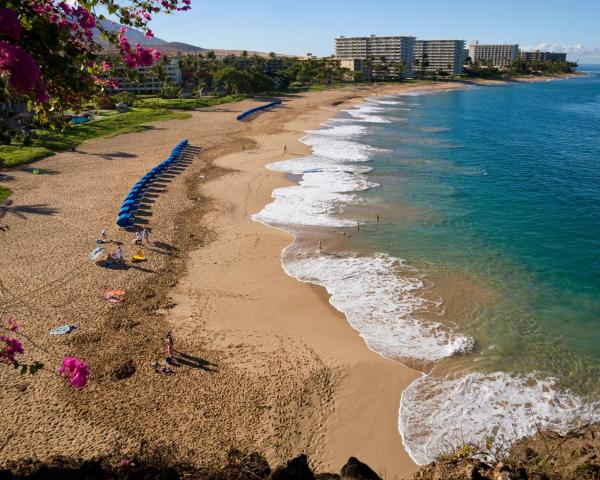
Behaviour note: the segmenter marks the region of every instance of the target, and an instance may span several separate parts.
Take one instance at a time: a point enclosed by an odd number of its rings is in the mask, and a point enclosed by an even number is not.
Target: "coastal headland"
[[[292,241],[289,234],[253,221],[250,217],[269,203],[273,189],[292,183],[282,174],[265,169],[267,163],[309,154],[310,148],[298,140],[306,130],[317,128],[335,113],[371,96],[411,90],[465,88],[460,81],[378,87],[352,87],[286,96],[281,106],[239,123],[235,116],[262,103],[255,99],[193,111],[190,119],[159,122],[140,132],[86,142],[75,151],[61,153],[36,163],[37,176],[27,166],[10,171],[11,204],[5,207],[0,234],[0,277],[8,313],[18,319],[22,330],[35,339],[37,345],[26,344],[29,359],[42,361],[47,367],[35,376],[24,377],[10,369],[0,369],[0,403],[6,423],[0,438],[0,464],[21,458],[65,455],[89,458],[119,450],[124,457],[147,445],[167,449],[175,455],[205,464],[221,461],[229,447],[262,452],[273,465],[302,452],[308,454],[316,470],[337,470],[352,454],[388,478],[409,476],[419,468],[405,453],[396,423],[401,392],[419,373],[370,351],[341,314],[331,307],[324,289],[289,278],[281,268],[281,250]],[[151,244],[144,249],[148,261],[119,270],[102,269],[87,259],[102,228],[109,228],[110,248],[121,242],[129,259],[134,252],[133,234],[114,227],[119,205],[133,183],[156,164],[184,137],[191,145],[181,165],[153,188],[152,201],[143,215],[152,231]],[[62,354],[85,358],[92,370],[90,386],[81,392],[67,389],[55,372]],[[173,375],[158,374],[149,364],[164,359],[164,336],[172,330],[178,362]],[[126,302],[114,306],[102,297],[107,289],[126,289]],[[49,336],[48,329],[65,324],[77,325],[75,331],[65,336]]]

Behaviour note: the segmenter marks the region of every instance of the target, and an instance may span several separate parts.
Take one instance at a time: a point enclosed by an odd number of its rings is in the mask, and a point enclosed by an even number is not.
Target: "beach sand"
[[[41,174],[33,176],[30,165],[11,171],[1,180],[15,192],[2,220],[9,228],[0,232],[0,276],[8,303],[7,312],[17,318],[23,331],[36,340],[37,348],[24,339],[27,352],[22,361],[42,360],[47,367],[35,376],[20,376],[10,368],[0,368],[3,427],[0,437],[0,464],[30,455],[41,460],[55,454],[89,457],[118,451],[124,456],[138,450],[142,444],[164,449],[200,464],[219,463],[231,446],[263,453],[273,465],[304,452],[318,471],[338,471],[350,455],[354,455],[388,478],[405,478],[418,469],[405,452],[396,426],[401,392],[419,373],[370,351],[342,315],[329,306],[327,293],[321,288],[296,281],[282,271],[280,253],[291,240],[290,234],[250,220],[269,201],[272,190],[291,181],[265,168],[268,163],[310,152],[299,140],[305,130],[315,128],[340,109],[385,91],[461,88],[460,82],[378,88],[348,88],[288,96],[282,105],[242,123],[234,121],[237,114],[262,102],[252,100],[193,111],[190,120],[158,122],[142,132],[86,142],[75,152],[64,152],[34,164]],[[192,146],[182,167],[155,186],[144,217],[152,231],[153,246],[146,247],[147,262],[119,271],[103,269],[86,260],[102,227],[110,228],[111,239],[123,243],[129,257],[133,252],[132,233],[117,230],[114,223],[122,199],[136,179],[164,158],[181,138],[188,138]],[[92,371],[89,387],[79,392],[70,388],[55,373],[64,354],[86,359]],[[164,358],[166,331],[173,330],[178,362],[173,376],[156,374],[149,363]],[[108,288],[126,288],[126,303],[111,306],[101,297]],[[67,323],[78,324],[77,331],[62,337],[49,336],[48,328]]]

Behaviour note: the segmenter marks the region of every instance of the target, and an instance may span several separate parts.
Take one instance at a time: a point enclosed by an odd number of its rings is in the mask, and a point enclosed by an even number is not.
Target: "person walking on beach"
[[[101,231],[101,240],[103,243],[107,243],[108,241],[108,230],[105,228],[104,227]]]
[[[166,335],[166,353],[167,351],[166,361],[168,364],[172,364],[173,362],[174,348],[174,343],[171,331],[169,331]]]
[[[357,230],[360,230],[360,222],[357,221]]]
[[[283,148],[284,155],[287,151],[287,145],[284,145],[284,150]]]
[[[380,219],[380,216],[377,212],[376,218],[376,222],[379,223]]]
[[[135,233],[134,245],[141,245],[143,239],[141,230]]]
[[[322,243],[320,239],[318,242],[318,252],[320,253],[322,249]]]

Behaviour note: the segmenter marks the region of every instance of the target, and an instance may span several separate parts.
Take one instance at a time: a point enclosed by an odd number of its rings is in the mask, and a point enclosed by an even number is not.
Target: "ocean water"
[[[273,191],[273,202],[254,216],[255,220],[295,233],[296,240],[282,253],[284,270],[291,276],[326,287],[333,306],[342,312],[372,350],[419,370],[424,375],[410,385],[399,400],[398,428],[407,450],[417,463],[426,463],[442,452],[466,442],[510,442],[544,427],[562,431],[600,417],[600,68],[589,67],[586,77],[548,82],[479,87],[443,92],[377,96],[340,114],[302,140],[313,148],[311,156],[271,164],[267,168],[292,174],[299,184]]]

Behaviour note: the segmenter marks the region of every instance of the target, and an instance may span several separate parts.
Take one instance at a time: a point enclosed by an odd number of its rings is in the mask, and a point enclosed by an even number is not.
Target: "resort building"
[[[119,91],[124,91],[139,94],[152,94],[160,92],[164,82],[152,74],[152,67],[137,67],[135,70],[139,77],[139,81],[133,81],[125,77],[117,77],[119,85]],[[166,81],[175,85],[180,86],[182,83],[181,69],[180,71],[177,57],[171,57],[168,63],[163,66]]]
[[[403,76],[412,77],[412,67],[413,69],[415,37],[409,36],[378,36],[373,35],[365,37],[348,37],[340,36],[335,39],[335,46],[336,56],[340,59],[360,59],[370,62],[372,67],[373,73],[377,71],[382,72],[389,72],[385,75],[391,75],[396,73],[394,65],[404,64]]]
[[[369,62],[363,59],[357,58],[353,58],[351,59],[340,59],[340,66],[358,74],[358,77],[362,77],[362,80],[371,78],[371,71],[370,67]]]
[[[556,61],[566,61],[567,57],[567,53],[547,52],[543,52],[538,50],[531,52],[520,51],[519,58],[522,60],[530,62],[531,61],[539,61],[543,62]]]
[[[488,64],[493,67],[502,68],[508,67],[513,62],[518,59],[519,53],[518,44],[480,44],[477,41],[469,46],[469,56],[473,64]]]
[[[453,74],[461,74],[463,71],[463,66],[465,58],[465,40],[417,40],[415,44],[414,57],[414,62],[413,64],[415,72],[437,73],[441,71],[447,72]]]

